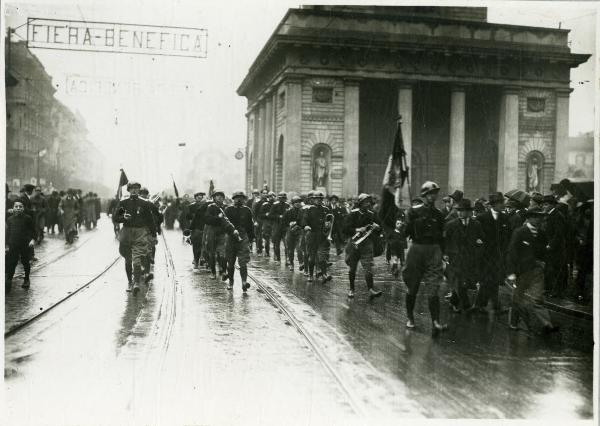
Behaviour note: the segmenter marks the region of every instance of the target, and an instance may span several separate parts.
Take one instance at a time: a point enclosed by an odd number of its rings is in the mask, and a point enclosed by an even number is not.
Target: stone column
[[[265,124],[264,147],[264,160],[262,165],[264,178],[267,182],[272,191],[273,189],[273,182],[271,178],[271,167],[272,159],[271,155],[273,142],[273,119],[272,112],[273,106],[272,101],[272,97],[269,93],[265,101]]]
[[[464,191],[465,144],[465,86],[454,86],[451,90],[450,123],[449,160],[448,192],[451,193],[455,190],[459,190]]]
[[[274,90],[271,99],[272,110],[271,119],[272,124],[271,133],[271,149],[269,169],[269,180],[270,184],[274,187],[275,181],[275,164],[277,145],[277,94],[277,90]],[[276,188],[277,192],[281,190],[281,188]]]
[[[254,188],[258,188],[258,166],[259,146],[259,115],[258,113],[259,109],[258,104],[255,104],[252,109],[251,115],[253,123],[252,135],[253,139],[252,148],[252,155],[251,184]]]
[[[556,101],[556,119],[555,142],[555,163],[554,182],[559,182],[567,176],[568,168],[568,161],[569,125],[569,97],[572,90],[567,88],[565,89],[559,89],[555,91]]]
[[[519,114],[519,96],[520,88],[510,86],[504,88],[501,98],[499,128],[497,191],[504,192],[514,189],[518,189],[518,158]]]
[[[299,193],[301,188],[301,126],[302,118],[301,114],[302,104],[302,80],[299,78],[291,78],[286,81],[286,87],[285,104],[287,109],[286,114],[286,137],[284,145],[283,166],[283,175],[282,190],[288,192],[293,191]]]
[[[344,80],[345,92],[344,118],[343,171],[344,169],[343,180],[342,195],[345,197],[355,196],[358,192],[359,176],[359,100],[360,80]]]
[[[398,88],[398,112],[402,119],[401,129],[406,153],[406,160],[409,168],[411,167],[412,161],[412,141],[413,109],[413,85],[408,82],[401,82]],[[411,195],[409,192],[409,185],[405,184],[401,192],[403,206],[410,206]],[[411,186],[413,186],[412,177],[412,169],[409,169],[409,182]],[[411,191],[414,195],[416,190],[412,187]]]
[[[266,112],[266,108],[264,100],[261,100],[258,109],[258,134],[257,149],[256,158],[257,176],[257,180],[256,185],[261,189],[263,185],[264,181],[264,170],[265,148],[265,132]]]

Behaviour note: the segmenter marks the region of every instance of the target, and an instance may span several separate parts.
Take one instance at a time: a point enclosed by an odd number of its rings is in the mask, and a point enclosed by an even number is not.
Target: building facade
[[[11,191],[17,192],[26,183],[38,185],[45,189],[75,187],[88,191],[105,192],[101,184],[103,156],[99,151],[88,139],[88,132],[83,116],[72,111],[54,97],[56,90],[42,63],[38,59],[27,47],[24,41],[6,41],[5,48],[6,123],[6,181]]]
[[[398,115],[402,115],[402,130],[411,172],[412,187],[418,187],[426,180],[438,181],[446,193],[459,188],[472,197],[518,188],[544,191],[567,174],[569,87],[570,69],[586,61],[590,55],[570,53],[567,30],[495,24],[488,23],[486,8],[446,7],[309,6],[289,10],[257,57],[237,92],[248,99],[247,120],[246,185],[249,190],[266,182],[274,189],[301,193],[317,188],[344,196],[379,191],[392,145]]]

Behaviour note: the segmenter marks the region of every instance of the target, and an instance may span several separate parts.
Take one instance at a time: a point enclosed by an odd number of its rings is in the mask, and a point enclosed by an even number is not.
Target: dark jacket
[[[374,223],[380,224],[378,216],[371,210],[362,211],[358,208],[352,210],[346,217],[344,225],[346,235],[350,237],[356,234],[356,229],[364,227],[370,225]]]
[[[222,234],[226,232],[226,221],[223,217],[218,215],[224,214],[224,205],[219,206],[214,202],[208,205],[206,211],[204,219],[206,225],[215,227],[215,234]]]
[[[546,262],[546,251],[547,239],[542,229],[538,229],[537,235],[534,235],[526,224],[513,232],[508,248],[506,267],[506,275],[516,274],[517,276],[526,272],[536,267],[536,262]]]
[[[481,270],[481,257],[485,238],[481,223],[470,216],[467,220],[467,225],[464,225],[460,218],[454,219],[446,223],[445,228],[444,254],[449,255],[451,267],[463,274],[470,275],[476,278]]]
[[[441,211],[434,206],[424,204],[417,207],[412,207],[408,209],[406,216],[407,235],[415,244],[436,244],[443,245],[443,228],[445,219]]]
[[[484,237],[483,240],[484,242],[483,253],[485,260],[492,261],[498,260],[503,261],[505,256],[507,247],[510,240],[511,233],[510,226],[507,215],[502,212],[498,212],[498,218],[495,220],[491,211],[487,211],[477,216],[477,220],[481,223]]]
[[[238,230],[242,236],[247,234],[249,241],[253,241],[255,237],[254,232],[254,227],[253,223],[252,212],[250,208],[246,206],[236,207],[234,204],[233,206],[229,206],[225,209],[225,213],[230,222],[234,227],[235,229],[228,227],[227,232],[231,234],[234,230]]]
[[[301,207],[295,208],[296,207],[291,207],[283,213],[282,224],[285,227],[289,227],[291,222],[296,222],[296,226],[300,226],[300,224],[302,209]]]
[[[190,207],[190,229],[195,230],[203,230],[206,224],[205,220],[206,212],[209,204],[210,203],[206,201],[202,201],[199,203],[193,203]]]
[[[31,240],[35,238],[35,227],[33,219],[28,215],[24,213],[19,214],[14,214],[6,219],[5,240],[6,247],[22,247],[27,245]]]
[[[147,228],[152,234],[157,232],[153,214],[153,205],[149,202],[139,197],[131,197],[120,201],[116,208],[114,215],[113,221],[117,223],[123,223],[123,227],[134,227]],[[124,218],[125,213],[129,213],[131,216],[129,220]]]
[[[281,223],[282,217],[286,210],[287,210],[292,206],[286,202],[280,201],[278,200],[272,204],[267,217],[269,220],[275,223]]]
[[[275,219],[269,216],[269,213],[274,203],[269,201],[266,201],[261,204],[259,209],[258,210],[258,219],[262,221],[263,221],[267,220],[271,222]]]
[[[321,232],[324,230],[325,216],[331,212],[326,206],[320,206],[312,205],[303,212],[302,219],[302,229],[306,226],[310,226],[313,232]]]
[[[564,254],[566,247],[566,234],[569,230],[567,222],[564,216],[557,209],[553,209],[548,215],[545,222],[544,231],[548,239],[548,254],[555,259],[564,259]]]

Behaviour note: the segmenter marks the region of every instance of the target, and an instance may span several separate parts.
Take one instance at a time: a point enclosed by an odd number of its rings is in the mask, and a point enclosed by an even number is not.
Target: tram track
[[[84,240],[79,244],[70,246],[63,250],[59,249],[53,251],[52,253],[60,251],[62,252],[57,256],[40,262],[36,262],[31,269],[31,273],[35,273],[65,257],[77,251],[92,239],[94,236],[92,235]],[[24,272],[20,272],[15,274],[14,278],[24,278]]]
[[[59,300],[49,306],[49,307],[35,315],[21,321],[16,325],[12,327],[4,333],[4,338],[6,339],[21,331],[44,316],[55,308],[59,306],[83,290],[89,287],[101,277],[107,273],[120,259],[120,256],[116,256],[103,270],[85,283]]]
[[[305,328],[297,317],[282,301],[283,297],[281,293],[273,287],[266,284],[252,273],[248,272],[248,278],[251,279],[262,292],[282,314],[286,316],[289,323],[301,335],[317,358],[332,377],[346,398],[351,408],[357,415],[364,416],[367,412],[362,402],[355,397],[352,391],[352,387],[337,370],[331,361],[320,347],[309,331]]]

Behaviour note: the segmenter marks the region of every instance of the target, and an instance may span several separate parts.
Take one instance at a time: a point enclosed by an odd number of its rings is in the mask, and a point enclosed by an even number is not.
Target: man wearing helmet
[[[448,327],[440,323],[440,311],[439,288],[443,278],[442,253],[444,217],[441,211],[436,208],[434,203],[439,193],[440,188],[435,182],[427,181],[421,186],[421,199],[424,204],[412,206],[408,211],[406,225],[408,237],[412,239],[412,244],[407,253],[406,264],[403,271],[403,277],[407,287],[406,304],[408,320],[407,328],[415,328],[414,309],[418,292],[421,281],[425,282],[425,289],[428,299],[428,304],[432,322],[432,336],[436,336]]]
[[[260,194],[260,198],[254,200],[252,207],[253,216],[255,220],[254,224],[255,228],[256,248],[258,256],[262,256],[263,248],[263,228],[264,220],[260,218],[261,209],[263,204],[267,202],[268,194],[268,190],[263,189]]]
[[[145,281],[149,282],[153,277],[155,258],[156,246],[158,242],[157,234],[161,234],[161,226],[163,217],[156,205],[150,201],[149,191],[146,187],[142,187],[139,193],[140,197],[149,203],[155,225],[153,229],[149,229],[148,236],[148,250],[147,259],[144,265],[144,271],[146,274]]]
[[[203,192],[198,192],[194,194],[195,201],[191,203],[188,212],[188,217],[190,225],[191,235],[191,240],[193,252],[193,271],[197,273],[199,270],[199,264],[203,261],[202,256],[202,249],[203,235],[205,224],[204,218],[208,204],[204,199],[205,193]]]
[[[342,254],[345,241],[343,228],[344,223],[347,213],[344,207],[339,204],[339,197],[334,194],[329,197],[330,201],[330,208],[331,212],[334,216],[334,222],[332,236],[336,249],[336,253],[338,256]]]
[[[302,220],[302,226],[306,232],[306,245],[308,252],[309,282],[314,281],[314,274],[315,266],[319,269],[318,276],[321,276],[324,283],[331,280],[331,276],[327,274],[328,259],[330,246],[329,242],[326,237],[328,230],[326,227],[326,217],[331,211],[323,205],[324,193],[316,190],[313,194],[313,204],[304,212]]]
[[[349,267],[349,274],[350,288],[348,294],[348,298],[353,298],[355,289],[355,280],[358,263],[360,261],[364,272],[365,278],[369,292],[369,300],[381,296],[382,292],[374,288],[373,272],[372,272],[374,252],[373,239],[369,237],[362,242],[358,247],[354,247],[353,241],[349,241],[347,250],[346,263]],[[358,208],[352,210],[347,217],[345,222],[346,232],[349,236],[355,235],[364,236],[371,228],[372,232],[370,236],[379,231],[380,227],[378,218],[372,210],[372,198],[367,194],[359,194],[358,201]]]
[[[205,217],[205,236],[206,248],[209,258],[209,266],[213,279],[216,279],[216,267],[217,261],[220,268],[221,279],[226,282],[227,278],[226,256],[225,249],[226,239],[225,230],[226,222],[223,202],[225,197],[223,191],[215,191],[213,194],[213,202],[207,206]]]
[[[254,229],[252,217],[252,211],[245,205],[246,197],[244,191],[238,191],[233,193],[232,197],[234,204],[225,208],[225,214],[229,221],[226,223],[226,227],[228,235],[227,246],[227,268],[229,282],[228,289],[233,290],[234,277],[236,258],[239,265],[239,269],[241,278],[243,292],[246,292],[250,285],[247,281],[247,265],[250,259],[250,245],[254,238]]]
[[[270,257],[270,245],[272,233],[273,223],[275,218],[270,216],[270,211],[275,201],[275,193],[271,191],[272,192],[268,192],[268,197],[266,201],[261,205],[258,216],[259,220],[262,222],[262,236],[264,247],[265,253],[265,257]]]
[[[301,243],[302,230],[300,226],[300,221],[302,209],[302,199],[298,196],[294,196],[292,199],[292,206],[284,212],[282,220],[282,226],[287,229],[286,236],[286,243],[287,257],[289,264],[290,271],[294,271],[294,252],[296,251],[301,270],[303,269],[304,259],[303,251]]]
[[[127,186],[130,197],[119,202],[115,212],[115,222],[124,224],[120,232],[119,241],[120,241],[119,252],[125,259],[128,282],[128,286],[127,291],[137,294],[140,288],[139,285],[142,278],[142,271],[148,252],[149,233],[155,232],[155,226],[150,203],[139,197],[141,186],[138,182],[129,182]]]
[[[281,241],[285,234],[285,227],[282,221],[283,215],[290,206],[287,202],[287,194],[281,191],[278,195],[278,200],[274,202],[268,214],[268,216],[272,224],[272,238],[274,254],[274,259],[276,262],[280,262],[281,253],[280,252]]]

